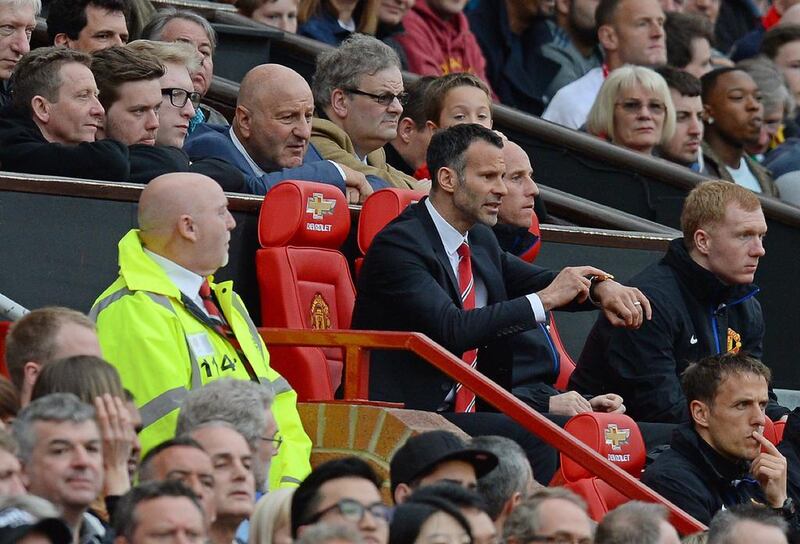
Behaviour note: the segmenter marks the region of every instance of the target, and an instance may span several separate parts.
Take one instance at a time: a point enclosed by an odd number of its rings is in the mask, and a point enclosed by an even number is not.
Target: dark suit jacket
[[[222,160],[236,167],[245,174],[248,190],[252,194],[263,195],[276,184],[285,180],[313,181],[335,185],[344,191],[345,183],[337,168],[328,161],[324,160],[310,143],[302,165],[295,168],[289,168],[259,176],[255,175],[246,159],[234,145],[229,133],[230,127],[218,125],[200,124],[187,139],[184,145],[184,149],[192,161],[211,158]]]
[[[475,225],[469,232],[473,271],[481,277],[487,289],[487,306],[467,312],[461,307],[458,285],[441,241],[423,201],[412,205],[377,235],[367,253],[359,276],[358,291],[353,318],[353,328],[422,332],[459,357],[466,350],[478,348],[478,370],[507,389],[511,388],[512,353],[509,336],[538,326],[526,295],[545,288],[555,276],[553,272],[527,263],[501,250],[491,229],[481,224]],[[406,351],[373,352],[370,369],[370,398],[405,403],[408,408],[434,411],[441,408],[453,382],[446,376]]]

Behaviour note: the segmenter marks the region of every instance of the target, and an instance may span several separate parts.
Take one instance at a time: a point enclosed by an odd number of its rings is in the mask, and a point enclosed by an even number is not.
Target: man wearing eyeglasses
[[[396,138],[405,95],[399,60],[396,53],[388,46],[373,37],[361,34],[354,34],[339,46],[318,56],[312,88],[318,116],[313,119],[311,141],[325,159],[335,161],[369,176],[376,176],[396,187],[428,190],[430,182],[421,182],[387,164],[383,146]]]
[[[309,527],[319,523],[347,525],[359,531],[366,544],[387,544],[389,534],[388,527],[389,509],[382,501],[379,489],[382,483],[368,463],[356,457],[347,457],[326,462],[317,467],[299,486],[292,497],[291,510],[291,533],[293,538],[299,537]]]

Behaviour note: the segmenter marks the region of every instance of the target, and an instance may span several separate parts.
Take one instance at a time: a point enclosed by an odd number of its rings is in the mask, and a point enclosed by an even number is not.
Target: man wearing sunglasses
[[[358,530],[366,544],[387,544],[389,535],[388,524],[390,510],[382,501],[379,489],[382,483],[370,466],[364,461],[355,457],[347,457],[320,464],[299,486],[292,497],[291,510],[291,533],[293,538],[297,538],[309,527],[319,523],[346,525]]]

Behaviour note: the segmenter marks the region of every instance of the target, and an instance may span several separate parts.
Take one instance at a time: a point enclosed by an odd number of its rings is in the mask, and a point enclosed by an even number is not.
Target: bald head
[[[797,3],[788,8],[783,14],[778,24],[779,26],[796,25],[800,25],[800,3]]]
[[[235,222],[227,209],[227,199],[219,185],[210,177],[192,173],[173,173],[160,176],[151,181],[142,192],[139,202],[138,219],[142,243],[148,249],[202,276],[212,274],[227,263],[230,232],[235,226]]]
[[[234,132],[252,159],[262,169],[267,172],[300,166],[303,162],[311,132],[311,121],[314,110],[313,94],[308,84],[295,70],[276,64],[264,64],[249,70],[241,84],[233,125]]]
[[[502,199],[499,214],[499,222],[522,228],[529,228],[533,218],[534,198],[539,195],[539,190],[533,179],[533,172],[530,160],[523,148],[511,141],[506,141],[503,148],[503,152],[506,171],[503,179],[508,192]]]

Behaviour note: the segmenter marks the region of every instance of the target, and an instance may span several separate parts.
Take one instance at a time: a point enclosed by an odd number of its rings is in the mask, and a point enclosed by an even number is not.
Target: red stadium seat
[[[260,292],[262,322],[264,326],[298,329],[348,329],[351,324],[355,293],[347,262],[338,249],[347,237],[350,229],[350,212],[343,193],[334,186],[309,182],[290,181],[279,184],[267,193],[260,211],[258,233],[261,248],[256,253],[256,271]],[[290,347],[272,346],[270,350],[272,366],[285,377],[297,392],[299,400],[330,400],[342,381],[343,355],[340,348]]]
[[[594,413],[577,414],[567,422],[565,429],[607,459],[638,479],[645,464],[646,452],[643,439],[636,423],[629,417],[623,414]],[[581,495],[588,504],[590,518],[599,521],[609,511],[628,501],[626,497],[598,478],[593,475],[573,460],[561,453],[561,476],[565,482],[564,486]]]
[[[765,424],[763,432],[763,436],[769,440],[772,444],[777,445],[779,442],[777,435],[775,424],[770,418],[765,416]]]
[[[775,435],[776,440],[775,444],[779,444],[782,441],[786,424],[786,421],[778,421],[774,423]]]
[[[541,248],[541,241],[540,226],[538,216],[534,213],[532,218],[532,222],[528,232],[530,232],[537,237],[537,241],[525,252],[519,257],[527,262],[532,263],[538,255]]]
[[[8,331],[10,327],[11,323],[10,321],[0,321],[0,375],[10,378],[7,367],[5,361],[5,341]]]
[[[359,218],[357,238],[358,247],[362,255],[365,255],[375,235],[404,210],[407,206],[420,200],[425,196],[426,192],[391,188],[387,188],[376,191],[365,200]],[[363,256],[355,259],[356,275],[360,270]]]

